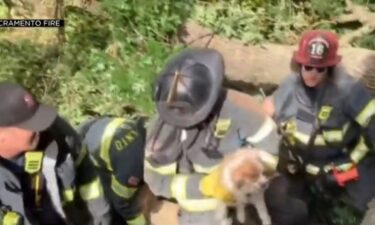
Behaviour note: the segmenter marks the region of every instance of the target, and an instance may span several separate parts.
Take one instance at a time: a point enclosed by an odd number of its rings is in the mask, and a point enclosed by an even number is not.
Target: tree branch
[[[340,16],[335,19],[335,22],[340,24],[349,22],[358,21],[362,24],[362,27],[361,27],[354,31],[344,35],[341,37],[340,44],[344,46],[347,46],[357,39],[365,35],[367,35],[371,33],[375,30],[375,13],[371,12],[366,6],[363,6],[355,4],[350,0],[345,0],[346,6],[347,11],[352,12],[349,14],[345,14]]]

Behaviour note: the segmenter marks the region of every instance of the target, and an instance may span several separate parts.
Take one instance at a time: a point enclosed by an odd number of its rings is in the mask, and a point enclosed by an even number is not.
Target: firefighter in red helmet
[[[333,32],[322,30],[313,30],[303,34],[297,51],[292,56],[292,73],[278,88],[275,92],[264,101],[263,105],[268,114],[273,117],[277,124],[284,141],[280,149],[280,158],[278,169],[283,175],[273,181],[267,193],[267,200],[274,222],[279,225],[303,225],[316,223],[333,224],[330,218],[319,217],[322,221],[312,221],[315,212],[320,208],[313,204],[321,204],[323,200],[327,200],[324,205],[342,202],[356,210],[361,215],[362,225],[375,224],[375,206],[375,158],[374,153],[375,131],[375,100],[369,91],[362,84],[347,73],[340,64],[342,58],[338,53],[338,38]]]

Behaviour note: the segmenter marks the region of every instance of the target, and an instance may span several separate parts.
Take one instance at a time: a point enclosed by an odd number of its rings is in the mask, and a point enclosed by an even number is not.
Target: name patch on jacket
[[[128,130],[130,131],[126,132],[125,133],[122,137],[115,140],[115,142],[116,150],[121,151],[125,149],[130,143],[132,143],[137,136],[138,134],[137,132],[133,130]]]

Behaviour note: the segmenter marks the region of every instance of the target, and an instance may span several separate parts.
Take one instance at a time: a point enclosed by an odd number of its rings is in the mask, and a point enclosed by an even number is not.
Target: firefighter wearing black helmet
[[[264,116],[257,102],[249,96],[233,90],[223,88],[224,64],[222,55],[213,49],[189,49],[183,51],[172,59],[166,66],[159,76],[155,84],[154,101],[155,99],[158,114],[149,129],[146,145],[145,180],[154,194],[169,200],[177,202],[180,208],[179,217],[179,224],[211,225],[220,222],[215,220],[214,212],[217,207],[218,200],[230,201],[232,197],[219,183],[216,169],[223,157],[241,147],[248,145],[267,150],[276,155],[278,151],[278,137],[275,125],[271,119]],[[277,157],[269,161],[269,166],[275,168]]]

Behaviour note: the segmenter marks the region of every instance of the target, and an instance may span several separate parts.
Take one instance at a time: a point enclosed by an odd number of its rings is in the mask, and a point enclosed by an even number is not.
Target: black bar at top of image
[[[31,27],[63,27],[64,25],[64,20],[60,19],[0,19],[0,28],[3,27],[26,27],[24,28]]]

